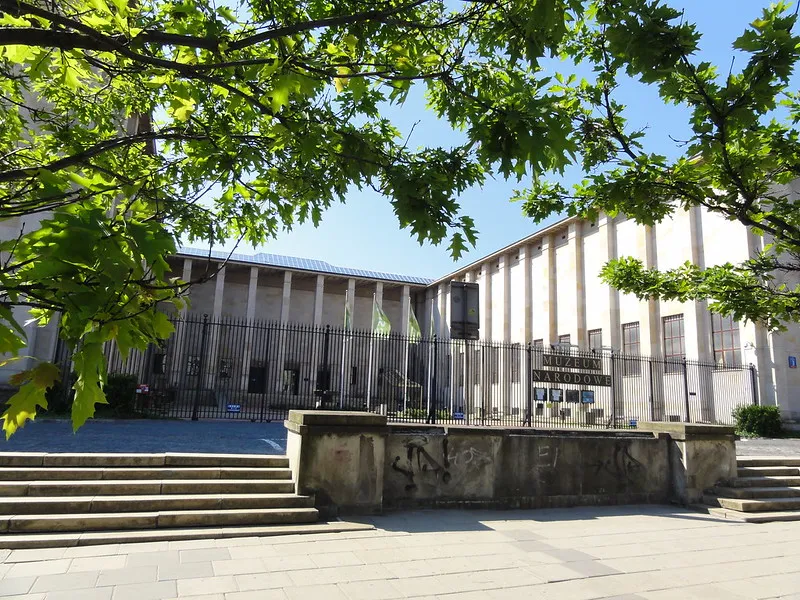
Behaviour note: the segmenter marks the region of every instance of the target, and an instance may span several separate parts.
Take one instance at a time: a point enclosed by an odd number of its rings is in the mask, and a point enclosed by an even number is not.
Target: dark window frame
[[[662,317],[662,347],[665,364],[665,373],[674,373],[680,371],[682,363],[685,361],[685,329],[684,314],[679,314]]]
[[[628,377],[641,376],[641,360],[638,358],[641,353],[641,334],[640,321],[622,324],[622,350],[623,358],[622,375]]]
[[[715,364],[719,369],[734,368],[741,366],[741,344],[739,323],[733,319],[732,315],[725,316],[711,312],[712,346]]]
[[[588,331],[589,350],[602,350],[602,329],[593,329]],[[599,337],[599,340],[595,340],[600,343],[593,343],[593,337]]]

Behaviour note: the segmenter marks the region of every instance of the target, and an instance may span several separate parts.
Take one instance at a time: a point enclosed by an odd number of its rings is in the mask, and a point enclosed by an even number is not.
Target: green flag
[[[389,319],[377,302],[377,300],[374,295],[373,299],[372,322],[372,328],[373,332],[387,335],[391,332],[391,327]]]
[[[408,325],[408,333],[409,337],[413,340],[417,340],[421,338],[421,329],[417,319],[411,306],[409,306]]]
[[[349,294],[346,294],[345,300],[344,323],[344,329],[347,331],[352,331],[353,327],[352,326],[352,316],[349,299]]]

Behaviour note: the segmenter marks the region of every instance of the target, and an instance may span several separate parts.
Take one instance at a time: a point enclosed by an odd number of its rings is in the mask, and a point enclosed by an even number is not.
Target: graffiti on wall
[[[448,436],[436,436],[431,439],[427,436],[412,436],[405,439],[402,443],[405,449],[405,460],[400,456],[395,456],[391,466],[394,471],[403,475],[406,479],[405,491],[411,492],[416,489],[421,478],[431,478],[433,482],[447,484],[451,481],[454,471],[461,471],[485,468],[492,463],[491,455],[471,446],[459,451],[454,451],[450,448]],[[436,443],[440,439],[440,444]]]
[[[630,454],[629,444],[623,442],[619,442],[615,444],[612,456],[604,459],[600,459],[588,465],[595,470],[595,475],[603,471],[613,476],[618,482],[633,483],[637,481],[644,471],[644,465]]]

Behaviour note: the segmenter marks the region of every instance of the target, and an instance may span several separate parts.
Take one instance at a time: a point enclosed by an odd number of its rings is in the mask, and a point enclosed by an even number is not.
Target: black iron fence
[[[137,381],[136,410],[144,415],[182,418],[215,418],[269,421],[285,418],[289,409],[343,409],[381,412],[394,421],[508,426],[609,428],[634,427],[642,420],[731,423],[736,406],[756,403],[756,372],[753,366],[724,366],[688,360],[674,360],[526,344],[422,338],[283,323],[189,317],[174,320],[175,334],[160,347],[152,346],[145,352],[133,352],[125,362],[112,344],[106,348],[109,374],[128,374]]]

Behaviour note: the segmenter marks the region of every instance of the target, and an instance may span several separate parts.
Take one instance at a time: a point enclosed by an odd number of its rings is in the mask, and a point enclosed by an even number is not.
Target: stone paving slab
[[[0,599],[57,600],[77,598],[84,600],[390,600],[408,598],[419,600],[537,599],[582,600],[753,599],[800,598],[800,523],[741,524],[668,506],[627,506],[528,511],[425,511],[398,513],[361,520],[375,525],[376,530],[323,534],[128,544],[82,549],[14,550],[0,554]]]

